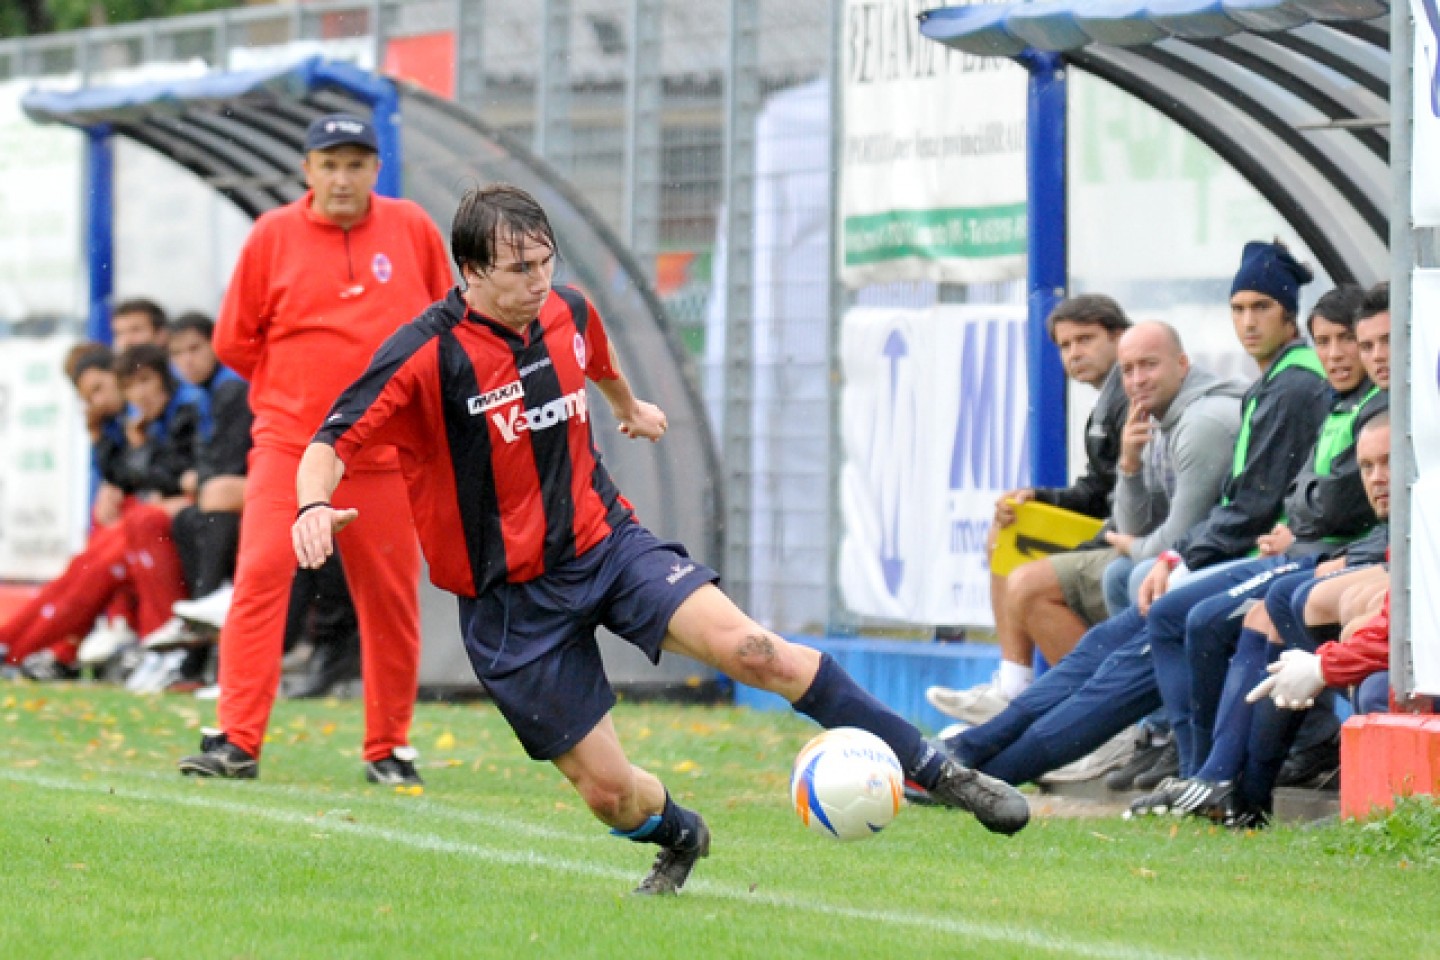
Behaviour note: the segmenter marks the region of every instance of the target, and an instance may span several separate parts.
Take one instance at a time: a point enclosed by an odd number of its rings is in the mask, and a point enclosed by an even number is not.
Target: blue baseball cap
[[[378,153],[378,142],[371,122],[354,114],[337,113],[319,117],[307,127],[304,143],[304,151],[325,150],[346,145],[359,146]]]

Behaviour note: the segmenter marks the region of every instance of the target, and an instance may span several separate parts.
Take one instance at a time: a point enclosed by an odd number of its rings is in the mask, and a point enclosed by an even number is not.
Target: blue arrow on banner
[[[901,485],[897,471],[903,466],[901,458],[892,457],[891,462],[885,465],[887,475],[895,477],[891,485],[894,489],[888,509],[882,486],[879,508],[882,528],[880,562],[887,589],[892,596],[896,596],[904,574],[904,561],[899,552],[900,492]],[[889,436],[894,437],[897,432],[894,428],[898,421],[899,362],[908,355],[908,346],[902,332],[894,329],[886,339],[882,354],[890,360],[890,404],[891,426]]]

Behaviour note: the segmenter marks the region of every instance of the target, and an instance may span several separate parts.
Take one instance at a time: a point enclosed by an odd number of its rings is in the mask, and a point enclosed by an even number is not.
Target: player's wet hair
[[[500,248],[505,244],[517,250],[525,239],[541,239],[558,255],[558,249],[550,223],[544,210],[528,192],[510,184],[496,183],[482,188],[473,188],[464,195],[452,223],[451,244],[452,256],[463,277],[466,267],[482,276],[495,266]]]
[[[160,376],[168,392],[173,394],[176,386],[174,376],[171,370],[168,353],[165,348],[155,344],[138,344],[125,349],[115,360],[115,371],[122,385],[143,370],[149,370]]]
[[[1307,319],[1307,328],[1313,341],[1314,335],[1314,321],[1317,316],[1353,331],[1358,311],[1366,293],[1362,287],[1352,284],[1341,284],[1321,296],[1316,302]]]

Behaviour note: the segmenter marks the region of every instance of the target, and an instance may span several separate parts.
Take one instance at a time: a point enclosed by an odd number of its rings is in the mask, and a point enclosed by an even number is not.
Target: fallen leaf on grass
[[[15,761],[10,765],[17,769],[29,769],[37,767],[40,762],[38,758],[31,758],[27,759]]]
[[[1107,842],[1116,842],[1115,838],[1103,834],[1095,831],[1091,831],[1092,836],[1100,840]]]
[[[1142,879],[1151,880],[1156,879],[1157,875],[1155,871],[1144,867],[1132,868],[1132,873]]]
[[[452,732],[447,730],[440,735],[435,741],[434,748],[438,751],[450,751],[454,749],[456,745],[456,739]]]
[[[406,795],[418,797],[423,795],[425,789],[420,785],[414,785],[410,786],[400,785],[395,788],[396,793],[402,795]]]
[[[698,764],[692,760],[684,760],[674,765],[672,769],[676,773],[689,773],[698,769]]]

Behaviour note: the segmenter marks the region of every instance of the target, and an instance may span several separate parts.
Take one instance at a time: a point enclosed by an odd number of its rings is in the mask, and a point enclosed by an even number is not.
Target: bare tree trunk
[[[54,28],[53,20],[47,7],[45,0],[17,0],[24,20],[27,34],[34,35],[52,32]]]

